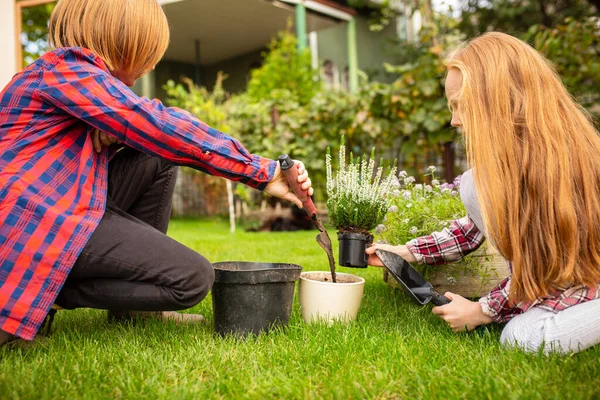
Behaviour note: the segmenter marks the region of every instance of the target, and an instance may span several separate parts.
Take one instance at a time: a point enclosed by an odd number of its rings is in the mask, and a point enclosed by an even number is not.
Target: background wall
[[[0,0],[0,84],[0,90],[10,81],[15,72],[16,61],[15,36],[15,21],[14,0]]]

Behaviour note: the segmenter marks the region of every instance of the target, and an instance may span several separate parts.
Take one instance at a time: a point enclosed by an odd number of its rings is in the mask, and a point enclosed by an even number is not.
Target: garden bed
[[[476,274],[466,272],[462,261],[445,266],[433,267],[438,269],[427,278],[437,291],[442,294],[449,291],[467,298],[478,298],[486,295],[490,290],[496,286],[510,274],[507,261],[494,248],[485,244],[470,256],[479,260],[476,261],[482,265],[481,270]],[[383,271],[383,280],[389,284],[392,288],[397,288],[400,286],[385,268]]]

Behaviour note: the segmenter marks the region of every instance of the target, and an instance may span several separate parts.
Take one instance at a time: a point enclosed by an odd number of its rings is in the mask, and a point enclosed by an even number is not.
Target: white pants
[[[556,313],[535,307],[511,319],[503,330],[501,337],[501,343],[506,346],[515,346],[527,352],[536,352],[543,347],[543,352],[547,354],[551,352],[566,353],[576,353],[600,343],[600,298],[570,307],[560,312]]]

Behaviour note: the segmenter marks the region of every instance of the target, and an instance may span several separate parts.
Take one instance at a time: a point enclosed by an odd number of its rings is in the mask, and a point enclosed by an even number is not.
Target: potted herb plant
[[[350,162],[346,165],[346,151],[343,136],[339,152],[338,169],[334,174],[332,170],[332,156],[329,148],[326,157],[327,189],[327,205],[330,219],[338,231],[339,249],[339,266],[365,268],[368,264],[368,258],[365,252],[367,246],[371,244],[373,240],[372,232],[383,220],[391,204],[391,198],[389,194],[395,180],[396,169],[395,165],[389,166],[387,176],[384,176],[383,158],[377,168],[375,164],[375,149],[373,149],[370,158],[365,155],[356,159],[350,153]]]
[[[451,221],[466,216],[466,210],[460,198],[460,177],[449,183],[441,183],[435,175],[436,167],[430,166],[425,177],[428,183],[416,183],[415,178],[402,171],[395,181],[391,194],[391,205],[383,223],[375,229],[377,241],[394,245],[403,244],[416,237],[424,236],[442,230],[450,225]],[[431,266],[415,265],[415,268],[429,280],[438,292],[452,291],[465,297],[479,297],[484,295],[509,274],[507,263],[486,240],[480,249],[458,262],[442,266]],[[384,269],[384,279],[394,287],[396,281],[385,273]]]

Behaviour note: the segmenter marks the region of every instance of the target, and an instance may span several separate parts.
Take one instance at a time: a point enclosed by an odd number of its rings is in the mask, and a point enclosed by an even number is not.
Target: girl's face
[[[114,70],[116,71],[111,71],[111,74],[116,78],[122,82],[127,86],[130,87],[134,86],[135,83],[138,77],[129,72],[121,70]]]
[[[452,115],[451,126],[457,128],[462,126],[459,114],[458,99],[458,95],[462,86],[462,74],[459,69],[455,68],[450,68],[448,72],[447,78],[445,84],[445,88],[446,96],[451,107]]]

